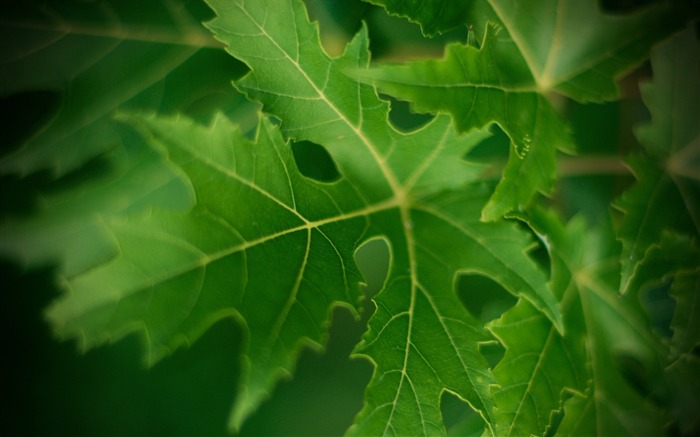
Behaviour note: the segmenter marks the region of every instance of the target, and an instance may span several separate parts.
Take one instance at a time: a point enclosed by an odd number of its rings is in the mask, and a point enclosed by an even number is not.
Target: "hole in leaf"
[[[485,323],[496,319],[517,302],[517,298],[504,289],[501,285],[487,277],[479,274],[461,274],[456,282],[456,292],[461,302],[472,315]]]
[[[497,364],[501,361],[505,353],[505,349],[501,343],[496,341],[492,341],[494,342],[482,343],[479,344],[479,350],[486,360],[490,368],[494,369]]]
[[[362,243],[355,253],[355,260],[358,267],[365,280],[365,295],[370,298],[383,288],[385,282],[388,274],[390,258],[390,250],[388,242],[384,238],[378,237],[366,241]]]
[[[535,248],[528,253],[531,259],[533,259],[540,269],[545,272],[548,277],[551,275],[551,263],[549,253],[544,245],[545,244],[538,244]]]
[[[673,331],[670,327],[675,310],[676,302],[668,293],[673,282],[669,280],[659,284],[655,284],[647,287],[640,293],[641,304],[649,318],[652,329],[662,336],[669,339],[673,336]]]
[[[543,243],[535,232],[525,221],[517,219],[513,219],[509,221],[513,223],[521,230],[529,234],[532,241],[533,242],[528,251],[528,255],[547,276],[551,276],[551,261],[549,253],[544,242]]]
[[[464,401],[454,394],[448,391],[443,391],[440,403],[440,407],[443,420],[448,436],[479,436],[483,434],[484,428],[484,422],[482,417],[475,411],[471,407],[468,403]]]
[[[508,158],[509,150],[511,141],[507,134],[502,130],[498,124],[492,123],[489,129],[491,135],[472,149],[466,154],[465,159],[475,162],[488,162],[501,161],[505,162]]]
[[[434,118],[434,114],[424,113],[417,113],[412,111],[410,103],[393,98],[392,96],[381,94],[381,98],[390,102],[390,106],[389,119],[392,125],[402,132],[411,132],[427,124]]]
[[[551,413],[548,427],[546,428],[545,437],[554,437],[564,417],[564,409],[563,407],[558,410],[554,411]],[[565,390],[562,394],[562,405],[574,396],[571,392]]]
[[[320,436],[341,435],[350,425],[363,404],[364,389],[371,378],[373,367],[367,360],[350,359],[348,355],[360,338],[366,327],[364,323],[357,321],[346,308],[336,308],[333,313],[325,352],[316,346],[308,346],[302,348],[291,379],[284,379],[277,383],[271,396],[244,422],[240,435],[251,436]]]
[[[332,158],[325,148],[318,144],[308,141],[300,141],[291,143],[294,158],[298,168],[302,175],[320,182],[332,182],[339,179],[340,175]]]
[[[319,28],[322,46],[328,54],[334,57],[339,56],[342,54],[346,45],[350,40],[361,28],[363,20],[366,19],[366,11],[373,6],[357,1],[335,1],[329,2],[325,0],[307,0],[305,3],[307,7],[310,20],[319,22]]]

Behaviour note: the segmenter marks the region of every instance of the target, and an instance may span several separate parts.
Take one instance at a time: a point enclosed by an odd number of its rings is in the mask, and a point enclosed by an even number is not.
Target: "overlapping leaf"
[[[615,14],[603,11],[597,0],[563,0],[523,3],[516,0],[477,0],[470,2],[449,2],[450,7],[461,8],[459,13],[446,16],[447,2],[439,0],[408,1],[375,0],[371,2],[381,4],[390,12],[405,16],[421,25],[428,35],[457,26],[456,19],[460,18],[462,24],[482,29],[487,20],[506,28],[500,39],[499,55],[514,64],[524,63],[531,75],[538,91],[542,93],[554,91],[582,102],[608,100],[618,96],[617,82],[618,77],[636,66],[646,58],[652,45],[669,35],[697,15],[697,11],[678,5],[672,5],[661,2],[628,14]]]
[[[700,295],[700,270],[698,242],[700,228],[697,205],[700,200],[700,186],[698,180],[700,173],[700,131],[697,120],[700,110],[700,61],[696,36],[689,30],[660,45],[652,54],[653,82],[642,85],[642,95],[651,113],[651,123],[639,128],[636,133],[647,154],[631,158],[630,164],[638,180],[637,184],[623,195],[616,205],[627,214],[618,233],[623,245],[621,260],[622,292],[633,292],[650,286],[665,287],[675,302],[675,310],[670,326],[673,332],[669,340],[670,348],[664,373],[665,381],[668,386],[665,396],[676,428],[684,434],[693,436],[700,428],[695,412],[700,406],[700,398],[697,389],[700,385],[700,369],[697,358],[697,348],[700,342],[698,299]]]
[[[228,87],[235,64],[223,52],[199,22],[210,14],[205,5],[193,0],[133,2],[115,1],[83,2],[78,1],[46,2],[28,0],[8,4],[0,21],[0,32],[3,42],[0,54],[0,96],[5,97],[19,93],[38,90],[60,93],[61,103],[58,110],[45,125],[22,143],[18,151],[1,159],[0,172],[24,175],[47,169],[57,176],[64,175],[79,167],[92,158],[122,145],[122,135],[110,119],[116,109],[146,109],[170,112],[182,111],[205,119],[211,116],[215,107],[234,112],[240,99]]]
[[[556,148],[572,150],[572,144],[565,127],[545,97],[546,93],[554,91],[581,101],[600,101],[618,96],[615,80],[618,76],[641,62],[647,54],[650,46],[681,25],[679,10],[665,6],[650,8],[625,17],[612,17],[601,14],[595,1],[561,1],[530,4],[494,0],[490,3],[504,27],[487,25],[481,49],[454,43],[447,47],[444,60],[417,62],[399,66],[384,66],[363,75],[386,93],[413,103],[415,109],[420,112],[446,111],[452,114],[459,129],[464,130],[496,123],[508,134],[514,147],[496,193],[484,210],[484,219],[489,220],[528,205],[537,191],[549,193],[554,179]],[[387,9],[399,12],[427,25],[432,18],[426,11],[439,10],[440,1],[400,4],[386,3]],[[481,12],[488,7],[480,5]]]
[[[631,294],[622,299],[617,295],[615,260],[619,253],[609,244],[610,233],[601,228],[589,229],[577,218],[564,228],[556,215],[535,210],[527,219],[550,251],[553,287],[561,293],[561,307],[569,328],[564,336],[559,335],[547,322],[520,303],[492,325],[492,329],[504,343],[507,354],[494,370],[498,386],[495,391],[498,435],[529,435],[547,430],[558,435],[658,435],[669,418],[647,396],[655,381],[661,378],[661,366],[667,350],[651,330],[637,296]],[[560,421],[553,418],[563,415]]]
[[[685,233],[693,238],[700,236],[700,218],[697,207],[700,203],[700,125],[696,122],[700,111],[700,89],[698,43],[692,32],[687,31],[657,48],[652,57],[652,65],[655,75],[654,81],[642,87],[643,97],[651,112],[652,123],[637,130],[637,135],[648,154],[630,158],[628,162],[639,182],[619,199],[616,206],[627,214],[618,234],[623,244],[621,291],[628,291],[640,264],[653,246],[661,241],[662,234],[666,229]]]
[[[0,172],[10,174],[8,181],[15,182],[14,173],[23,176],[44,170],[60,178],[58,183],[41,190],[41,196],[32,200],[35,207],[32,217],[8,217],[0,227],[0,254],[18,259],[27,266],[57,264],[64,274],[74,275],[108,259],[115,253],[102,234],[101,216],[152,208],[185,208],[192,200],[183,184],[172,170],[163,165],[158,155],[141,144],[136,136],[121,127],[112,120],[115,109],[158,110],[164,113],[182,112],[203,121],[209,120],[218,108],[237,118],[241,126],[251,130],[255,123],[243,115],[253,107],[230,88],[231,77],[244,72],[244,67],[228,56],[198,21],[212,14],[202,3],[188,1],[110,2],[37,2],[20,1],[5,9],[0,25],[5,40],[0,57],[0,93],[3,97],[39,90],[49,90],[60,94],[62,101],[56,113],[14,152],[0,158]],[[34,192],[31,182],[24,180],[17,184]]]
[[[510,59],[494,55],[498,45],[499,29],[493,25],[487,29],[481,48],[452,44],[447,47],[445,59],[413,62],[406,65],[386,66],[362,73],[363,77],[373,80],[383,92],[411,101],[418,112],[448,111],[452,114],[456,125],[462,132],[496,123],[508,134],[513,144],[509,160],[497,190],[482,214],[486,220],[493,220],[512,210],[526,207],[538,190],[548,192],[551,188],[555,174],[555,152],[557,147],[569,149],[572,145],[566,128],[545,98],[538,94],[533,79],[525,69],[511,69]]]
[[[574,270],[584,247],[580,243],[586,233],[585,225],[579,220],[575,220],[565,228],[559,224],[559,218],[554,214],[536,210],[528,221],[541,236],[552,258],[552,274],[551,285],[559,300],[562,314],[567,322],[567,331],[564,337],[527,302],[521,301],[488,327],[502,342],[506,349],[504,357],[493,371],[497,384],[494,390],[497,417],[496,434],[505,436],[538,434],[551,426],[552,416],[561,409],[565,399],[572,395],[583,396],[590,376],[586,363],[585,339],[586,333]]]
[[[36,202],[36,208],[30,217],[6,217],[0,225],[0,254],[17,260],[25,266],[56,265],[63,274],[73,276],[110,259],[116,253],[103,231],[103,217],[157,208],[180,210],[188,208],[192,204],[191,188],[178,177],[178,173],[164,164],[158,154],[132,140],[125,143],[125,147],[108,153],[99,160],[90,162],[92,166],[105,171],[98,177],[91,175],[82,177],[77,175],[42,194]],[[134,138],[123,130],[124,139]]]
[[[555,91],[581,102],[609,100],[618,97],[617,78],[647,58],[650,47],[682,27],[685,20],[690,19],[698,11],[686,10],[677,6],[661,2],[628,14],[614,15],[602,12],[598,0],[561,0],[546,2],[521,3],[515,0],[491,0],[490,3],[526,61],[540,91]]]

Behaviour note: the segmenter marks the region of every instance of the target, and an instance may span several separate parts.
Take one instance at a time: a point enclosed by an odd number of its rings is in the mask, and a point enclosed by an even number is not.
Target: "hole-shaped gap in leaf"
[[[551,264],[550,260],[549,253],[546,248],[543,244],[538,244],[534,249],[529,252],[529,255],[544,272],[549,276],[551,271]]]
[[[362,408],[364,392],[373,372],[373,367],[366,359],[349,359],[349,354],[365,330],[364,324],[356,319],[346,308],[340,307],[334,309],[325,352],[316,346],[302,347],[291,379],[282,379],[277,383],[271,396],[244,422],[240,435],[286,436],[295,435],[341,435],[352,423],[355,416]]]
[[[399,100],[389,95],[381,94],[381,98],[390,102],[389,120],[395,128],[403,132],[411,132],[427,124],[434,118],[434,114],[424,113],[419,113],[413,112],[410,103],[405,101]]]
[[[548,250],[545,245],[531,227],[521,220],[513,220],[521,230],[530,234],[533,242],[528,253],[531,259],[545,272],[548,277],[551,273],[551,261]]]
[[[505,354],[505,348],[500,342],[496,341],[479,343],[479,350],[486,360],[490,368],[494,369],[499,362],[501,361]]]
[[[318,144],[308,141],[298,141],[291,144],[294,158],[298,168],[302,175],[314,180],[327,183],[335,181],[339,179],[340,175],[333,159],[324,147]]]
[[[428,37],[424,36],[419,25],[403,17],[391,14],[387,14],[384,8],[377,6],[371,5],[364,17],[369,30],[370,50],[372,54],[372,59],[379,62],[384,61],[399,61],[422,60],[431,58],[440,60],[444,55],[444,49],[449,43],[454,42],[466,43],[468,36],[467,26],[458,25],[450,30]]]
[[[458,297],[467,310],[475,317],[485,323],[496,319],[517,302],[517,298],[511,294],[495,281],[481,274],[461,273],[455,282],[456,290]]]
[[[386,239],[381,237],[375,237],[366,241],[359,246],[355,253],[355,260],[358,267],[365,280],[365,295],[370,298],[383,288],[388,274],[390,262],[390,248]]]
[[[492,123],[489,128],[491,135],[486,139],[473,148],[468,151],[464,158],[468,161],[486,163],[495,163],[502,162],[504,165],[508,158],[511,141],[507,134],[502,130],[498,124]]]
[[[440,402],[440,407],[443,420],[448,436],[481,436],[484,430],[484,422],[482,417],[466,402],[451,392],[445,390],[442,394]]]
[[[38,90],[14,94],[0,99],[0,115],[5,120],[12,120],[11,124],[6,122],[3,127],[3,140],[0,149],[0,156],[13,151],[51,117],[55,114],[61,104],[62,97],[61,93],[45,90]]]
[[[561,397],[562,407],[558,410],[552,411],[550,415],[550,420],[545,432],[545,437],[552,437],[556,436],[557,431],[561,423],[564,418],[565,411],[563,405],[570,399],[574,397],[573,393],[569,391],[564,390]]]
[[[675,312],[676,302],[668,293],[673,282],[669,280],[661,283],[654,284],[644,288],[641,292],[639,297],[642,305],[649,319],[652,329],[662,336],[668,339],[672,338],[673,332],[671,325],[672,319]]]
[[[322,45],[328,54],[335,57],[341,55],[346,45],[360,29],[365,18],[366,11],[373,6],[358,0],[346,1],[305,0],[305,4],[307,8],[310,19],[317,22],[319,26],[320,37]]]

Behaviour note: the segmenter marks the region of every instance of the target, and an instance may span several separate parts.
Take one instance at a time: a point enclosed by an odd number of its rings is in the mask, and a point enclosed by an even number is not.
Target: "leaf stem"
[[[607,175],[628,176],[633,175],[631,171],[623,162],[620,157],[615,156],[597,155],[589,156],[571,156],[561,157],[557,159],[557,174],[558,178],[565,178],[592,175]],[[506,163],[505,161],[492,162],[494,163],[481,175],[485,179],[499,179],[501,176]]]
[[[570,177],[590,175],[615,175],[626,176],[632,174],[630,170],[622,161],[620,157],[601,155],[597,156],[562,157],[557,160],[557,172],[560,177]]]

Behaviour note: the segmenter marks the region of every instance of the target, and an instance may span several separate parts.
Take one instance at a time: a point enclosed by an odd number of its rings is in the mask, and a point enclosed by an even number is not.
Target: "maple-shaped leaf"
[[[537,191],[550,192],[555,175],[555,148],[572,148],[572,142],[566,127],[545,97],[539,94],[532,77],[526,68],[514,68],[509,57],[497,56],[499,28],[491,24],[487,29],[480,48],[455,43],[447,46],[444,60],[431,60],[384,66],[360,73],[363,78],[377,84],[380,90],[398,98],[410,101],[417,112],[449,111],[459,131],[465,131],[497,123],[510,138],[513,145],[509,159],[495,193],[483,211],[483,219],[488,220],[496,219],[513,210],[521,209],[528,205]]]
[[[495,391],[498,435],[530,435],[545,430],[560,435],[660,435],[669,417],[646,395],[656,381],[661,379],[663,363],[668,350],[652,331],[640,302],[638,293],[631,293],[621,298],[617,291],[617,250],[611,243],[613,234],[603,225],[591,229],[579,218],[564,226],[555,214],[535,209],[525,218],[537,233],[549,252],[552,265],[552,288],[559,294],[562,313],[567,322],[567,333],[562,336],[521,302],[493,323],[492,330],[503,340],[506,351],[503,359],[493,371],[498,385]]]
[[[662,5],[648,8],[630,15],[617,17],[602,14],[594,0],[564,0],[523,4],[516,2],[493,0],[489,6],[479,0],[469,7],[479,11],[467,19],[467,23],[484,21],[484,16],[494,21],[491,26],[486,25],[482,44],[453,44],[446,47],[444,60],[421,61],[400,65],[382,66],[361,75],[367,80],[371,80],[384,92],[400,99],[410,101],[417,112],[450,112],[460,130],[466,130],[496,123],[509,135],[513,146],[499,186],[483,213],[484,220],[493,219],[513,210],[518,210],[528,205],[537,192],[550,193],[555,178],[555,149],[572,150],[572,141],[565,126],[544,96],[553,91],[582,102],[608,100],[617,96],[616,78],[637,65],[647,56],[650,46],[682,25],[682,9]],[[386,3],[386,9],[408,16],[424,25],[430,23],[431,17],[426,11],[438,10],[442,2],[437,0],[415,3]]]
[[[597,0],[563,0],[524,3],[513,0],[489,0],[492,6],[528,65],[538,89],[542,91],[552,90],[581,102],[604,101],[618,97],[617,79],[646,59],[652,46],[680,28],[698,12],[690,8],[686,9],[663,1],[627,14],[605,14]]]
[[[690,29],[654,49],[651,59],[655,80],[642,86],[642,96],[651,113],[651,123],[637,129],[636,134],[647,154],[631,156],[628,162],[638,182],[617,201],[615,206],[626,214],[618,236],[623,242],[621,291],[628,292],[640,265],[653,247],[661,242],[663,232],[670,229],[696,238],[700,237],[700,177],[700,126],[697,122],[700,111],[700,59],[698,41]]]
[[[309,21],[302,2],[210,1],[218,17],[208,24],[230,53],[247,64],[252,71],[235,85],[282,123],[278,127],[266,117],[261,120],[255,141],[248,140],[222,115],[206,127],[182,117],[121,116],[180,172],[193,194],[193,206],[186,212],[156,210],[104,218],[119,254],[109,262],[66,280],[70,291],[50,308],[48,315],[59,334],[81,338],[85,347],[111,340],[138,329],[146,334],[149,363],[192,341],[220,317],[233,316],[242,324],[246,337],[243,368],[230,424],[235,428],[268,396],[279,376],[291,373],[301,345],[321,343],[334,305],[358,306],[360,276],[354,264],[354,251],[368,238],[383,237],[391,247],[391,265],[384,290],[375,297],[377,309],[358,351],[376,364],[364,407],[352,431],[358,434],[445,434],[439,407],[440,397],[446,389],[470,403],[489,423],[493,420],[490,370],[477,345],[491,336],[465,309],[455,294],[453,279],[461,272],[473,272],[493,278],[513,294],[524,298],[562,330],[562,319],[543,273],[528,256],[532,241],[515,224],[499,220],[484,224],[478,219],[491,187],[477,180],[481,169],[461,158],[488,135],[479,130],[460,136],[446,115],[407,135],[387,124],[388,108],[372,87],[358,82],[342,72],[367,66],[367,30],[362,30],[339,58],[331,58],[321,49],[317,27]],[[312,141],[327,148],[339,171],[339,179],[326,184],[300,175],[288,143],[289,139]]]
[[[24,175],[47,169],[55,176],[63,176],[97,156],[122,146],[123,136],[111,118],[114,110],[157,110],[170,113],[183,112],[202,119],[211,117],[215,107],[233,114],[246,103],[229,86],[233,70],[243,70],[221,48],[200,22],[212,14],[201,2],[187,0],[135,2],[105,0],[93,2],[74,0],[48,2],[29,0],[7,5],[0,20],[0,33],[4,42],[0,51],[0,96],[5,97],[33,91],[50,91],[61,96],[58,108],[41,127],[20,140],[19,149],[0,160],[0,172]]]

